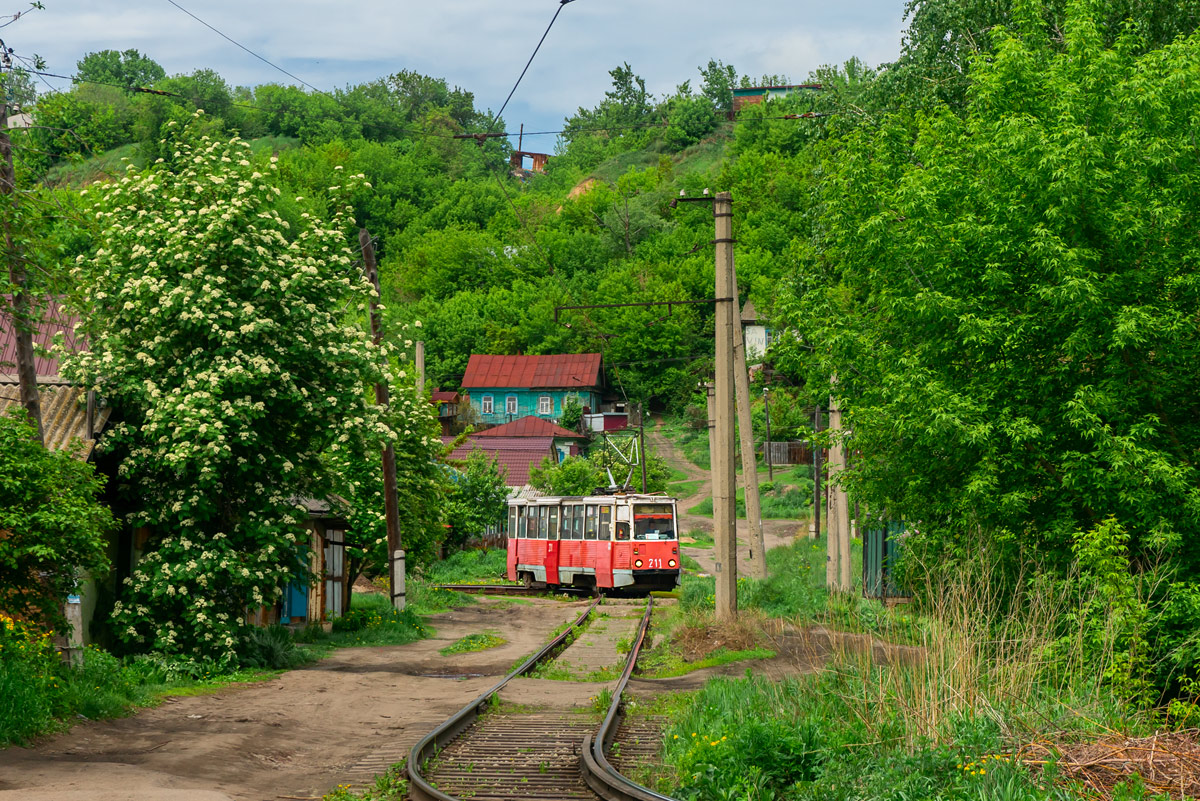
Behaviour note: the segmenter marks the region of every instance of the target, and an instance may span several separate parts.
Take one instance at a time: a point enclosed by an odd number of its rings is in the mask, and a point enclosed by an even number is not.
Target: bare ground
[[[262,799],[317,798],[335,786],[402,758],[422,735],[491,685],[521,657],[536,650],[558,624],[577,615],[582,604],[542,600],[492,611],[488,601],[432,617],[437,637],[404,646],[340,649],[314,666],[289,672],[267,682],[233,687],[205,696],[172,698],[126,719],[84,723],[30,747],[0,750],[0,801],[258,801]],[[478,653],[441,656],[437,650],[465,635],[493,628],[509,641],[506,645]]]

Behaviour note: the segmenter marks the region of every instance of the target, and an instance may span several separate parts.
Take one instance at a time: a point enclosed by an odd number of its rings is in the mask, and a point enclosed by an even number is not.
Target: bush
[[[290,669],[308,660],[308,655],[297,648],[291,632],[281,625],[252,628],[242,646],[241,661],[245,667],[275,670],[283,670]]]

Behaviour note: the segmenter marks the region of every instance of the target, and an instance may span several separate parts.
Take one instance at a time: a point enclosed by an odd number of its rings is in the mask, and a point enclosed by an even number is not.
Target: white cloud
[[[531,128],[555,127],[579,106],[595,106],[610,84],[608,69],[628,61],[656,95],[668,92],[685,79],[698,84],[697,67],[716,57],[748,74],[785,74],[798,81],[822,63],[840,63],[855,55],[872,64],[894,59],[898,52],[903,0],[848,0],[839,4],[761,0],[738,5],[708,0],[577,0],[563,7],[558,19],[505,116],[514,130],[522,120]],[[361,0],[334,4],[312,0],[180,0],[182,5],[224,33],[315,86],[326,89],[367,81],[406,68],[441,77],[474,93],[478,107],[498,109],[558,6],[554,0],[457,0],[450,2]],[[135,48],[155,59],[172,75],[212,67],[234,85],[292,81],[161,0],[56,0],[5,29],[5,41],[19,53],[43,55],[51,72],[70,73],[84,53],[98,50]]]

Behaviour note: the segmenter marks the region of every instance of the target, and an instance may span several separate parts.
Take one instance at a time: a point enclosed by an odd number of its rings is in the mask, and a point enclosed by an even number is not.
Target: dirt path
[[[494,606],[501,601],[486,598],[481,603],[432,617],[438,637],[404,646],[340,649],[316,665],[284,674],[271,681],[222,690],[212,695],[174,698],[126,719],[82,724],[29,748],[0,749],[0,801],[258,801],[289,798],[318,798],[336,785],[372,775],[406,755],[413,744],[447,716],[493,684],[521,656],[536,650],[558,624],[575,616],[586,602],[533,601],[528,605]],[[506,645],[478,653],[441,656],[437,651],[464,635],[492,628],[509,641]]]
[[[710,517],[689,514],[687,510],[712,496],[711,473],[691,463],[659,429],[662,420],[657,418],[655,428],[647,430],[646,437],[656,452],[672,466],[687,474],[689,480],[701,480],[700,484],[695,493],[685,498],[678,498],[680,530],[685,536],[687,532],[697,530],[712,533],[714,520]],[[808,520],[767,519],[763,521],[765,545],[768,549],[791,543],[796,537],[807,536]],[[737,519],[739,575],[749,575],[748,564],[750,553],[750,530],[748,520]],[[703,572],[714,573],[715,567],[712,548],[689,547],[685,544],[680,547],[685,554],[696,560]]]

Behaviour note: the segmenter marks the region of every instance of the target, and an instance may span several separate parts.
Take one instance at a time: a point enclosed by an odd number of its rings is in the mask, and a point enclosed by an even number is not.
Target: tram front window
[[[634,540],[676,540],[675,523],[672,506],[668,504],[643,504],[634,506]]]

